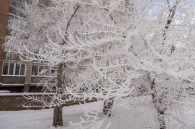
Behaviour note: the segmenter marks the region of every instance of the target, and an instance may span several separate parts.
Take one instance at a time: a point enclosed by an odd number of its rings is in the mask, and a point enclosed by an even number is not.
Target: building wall
[[[29,17],[24,10],[19,9],[17,5],[16,7],[13,3],[10,5],[10,0],[0,0],[0,90],[8,90],[11,92],[40,92],[42,91],[42,87],[37,87],[38,80],[42,79],[44,77],[35,76],[31,76],[32,72],[32,63],[34,62],[21,62],[18,55],[12,56],[5,56],[6,54],[3,49],[2,46],[5,42],[5,38],[7,34],[8,36],[12,30],[18,31],[17,30],[17,29],[10,25],[10,23],[14,24],[10,21],[8,26],[8,17],[10,16],[9,20],[13,19],[13,17],[16,18],[15,16],[23,17],[25,19],[29,18]],[[3,61],[5,63],[25,64],[25,74],[19,75],[18,73],[16,76],[14,71],[12,76],[12,74],[5,74],[2,76],[3,65]],[[43,4],[47,6],[50,3],[49,0],[39,0],[38,4],[36,0],[28,0],[26,1],[30,3],[31,9],[30,17],[35,17],[35,14],[31,12],[35,12],[37,6],[42,7]],[[33,29],[34,30],[33,22],[31,19],[31,22],[26,22],[28,23],[29,33],[29,37],[34,33]],[[19,1],[21,0],[17,0],[15,1]],[[42,64],[38,64],[36,65],[40,65]],[[33,19],[35,18],[30,18]],[[15,66],[14,69],[15,71]]]
[[[2,47],[2,43],[3,44],[5,43],[5,39],[4,39],[6,35],[8,20],[8,16],[9,10],[10,0],[0,0],[0,84],[1,82],[1,76],[3,64],[4,50]]]

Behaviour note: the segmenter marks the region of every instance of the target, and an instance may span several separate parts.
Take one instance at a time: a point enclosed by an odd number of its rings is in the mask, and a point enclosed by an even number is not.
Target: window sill
[[[0,75],[3,76],[14,76],[21,77],[25,77],[25,75]]]
[[[58,77],[56,76],[43,76],[35,75],[31,75],[31,77]]]

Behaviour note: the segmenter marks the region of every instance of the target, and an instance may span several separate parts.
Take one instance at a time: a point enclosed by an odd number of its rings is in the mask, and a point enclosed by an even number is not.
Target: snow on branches
[[[56,82],[56,87],[54,89],[58,96],[55,100],[59,103],[67,101],[60,100],[67,92],[73,96],[82,98],[83,100],[94,98],[107,101],[111,99],[118,100],[122,98],[144,96],[151,96],[151,99],[157,112],[157,119],[161,129],[166,129],[165,116],[173,102],[183,101],[180,98],[187,95],[184,89],[195,82],[195,60],[193,56],[193,45],[194,40],[191,38],[194,33],[192,29],[194,25],[193,19],[194,13],[188,13],[194,11],[192,7],[195,3],[190,0],[168,0],[166,1],[158,0],[89,0],[85,1],[81,0],[74,1],[64,0],[55,0],[50,7],[41,8],[37,12],[37,17],[34,21],[34,33],[31,38],[23,38],[22,32],[8,37],[5,46],[9,46],[13,45],[13,47],[8,47],[8,52],[14,49],[18,53],[20,53],[22,60],[26,60],[42,62],[46,63],[50,66],[54,66],[58,65],[58,76]],[[52,92],[51,87],[46,85],[47,91]],[[188,37],[186,40],[184,37]]]

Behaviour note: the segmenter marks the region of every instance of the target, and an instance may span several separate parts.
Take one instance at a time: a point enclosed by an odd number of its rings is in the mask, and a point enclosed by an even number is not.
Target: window
[[[46,51],[41,47],[40,47],[34,50],[35,55],[36,54],[40,54],[41,55],[46,53]]]
[[[23,20],[21,17],[21,19],[16,17],[10,16],[9,17],[8,22],[8,26],[7,27],[11,29],[18,30],[26,32],[28,32],[29,28],[27,21]]]
[[[51,67],[45,66],[39,65],[41,66],[37,65],[33,65],[32,68],[32,76],[57,76],[57,67]]]
[[[9,75],[14,75],[14,63],[10,63],[9,66]]]
[[[43,66],[39,66],[39,75],[44,76],[45,76],[45,71],[47,71],[47,69]]]
[[[10,2],[10,6],[11,6],[17,9],[30,13],[31,8],[31,4],[26,0],[11,0]]]
[[[20,64],[16,64],[15,71],[15,75],[20,75]]]
[[[38,66],[33,65],[32,68],[32,75],[33,75],[37,76],[38,74]]]
[[[57,68],[51,68],[51,76],[57,76]]]
[[[8,68],[9,70],[9,63],[4,63],[3,66],[3,75],[8,75],[8,70],[9,72]]]
[[[22,64],[21,65],[20,75],[24,75],[25,71],[25,66],[26,65]]]
[[[49,5],[51,2],[51,0],[39,0],[39,3],[45,5],[45,6],[49,6]]]
[[[11,0],[10,3],[10,4],[12,7],[16,7],[16,0]]]
[[[21,76],[25,74],[25,65],[23,64],[17,63],[13,63],[9,62],[8,64],[8,62],[4,62],[3,65],[3,70],[2,75],[13,75],[20,76],[21,74]]]

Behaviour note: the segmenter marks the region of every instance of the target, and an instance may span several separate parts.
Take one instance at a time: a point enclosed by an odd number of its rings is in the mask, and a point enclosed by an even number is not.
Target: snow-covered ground
[[[131,101],[126,101],[125,99],[119,103],[115,103],[115,105],[112,110],[112,116],[107,118],[102,124],[101,129],[105,129],[110,123],[109,129],[157,129],[157,123],[155,119],[155,111],[150,101],[150,99],[146,98],[140,99],[135,99]],[[52,122],[53,113],[53,109],[45,109],[43,110],[34,110],[12,111],[0,111],[0,129],[55,129],[51,126]],[[89,103],[81,105],[77,105],[69,106],[63,108],[63,114],[64,126],[57,129],[75,129],[76,127],[80,128],[81,127],[72,125],[69,123],[77,123],[81,121],[81,116],[85,120],[87,119],[83,114],[85,109],[94,109],[89,111],[94,111],[102,106],[103,102],[92,102],[94,103]],[[174,108],[168,110],[173,110],[171,117],[167,121],[169,129],[193,129],[195,126],[193,126],[195,122],[195,111],[190,108],[186,108],[178,110],[177,107],[172,107]],[[106,117],[100,113],[97,116],[100,118],[95,121],[101,125],[101,120]],[[88,125],[92,124],[92,122],[82,123],[85,127]],[[189,124],[187,125],[181,122],[183,121]],[[181,124],[178,124],[178,121],[180,121]],[[94,120],[91,117],[90,120]],[[96,129],[94,128],[88,128],[91,129]],[[177,115],[180,114],[180,116]],[[176,111],[181,111],[179,112]]]

